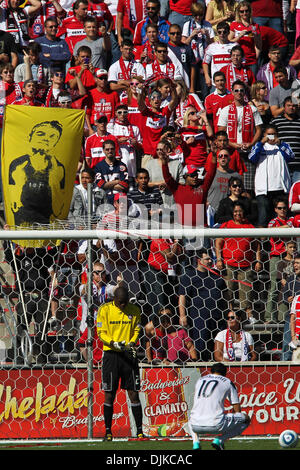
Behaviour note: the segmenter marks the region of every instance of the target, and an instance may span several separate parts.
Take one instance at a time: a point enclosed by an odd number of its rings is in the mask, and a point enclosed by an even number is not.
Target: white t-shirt
[[[213,78],[214,73],[218,71],[223,67],[229,64],[231,60],[230,52],[232,48],[237,44],[234,43],[221,44],[217,42],[209,44],[205,51],[203,62],[204,63],[211,66],[211,78]]]
[[[243,110],[243,106],[237,106],[237,143],[243,143],[242,138],[242,126]],[[218,123],[218,126],[225,127],[227,127],[228,119],[228,114],[230,106],[229,104],[228,106],[224,107],[220,112]],[[263,124],[261,117],[256,107],[252,105],[250,105],[253,113],[254,123],[255,127]]]
[[[216,335],[215,340],[220,342],[224,344],[223,355],[223,360],[229,360],[225,345],[226,341],[226,334],[227,330],[226,329],[221,331]],[[242,341],[237,342],[233,344],[234,355],[236,359],[240,360],[242,356]],[[245,336],[245,339],[248,345],[250,346],[254,344],[253,338],[250,333],[246,332],[244,332]]]
[[[123,75],[119,60],[118,60],[109,67],[108,74],[108,82],[117,82],[120,80],[124,80],[125,78]],[[131,70],[131,76],[142,76],[145,80],[145,70],[142,64],[136,62],[135,61]],[[126,69],[129,63],[130,62],[125,60],[124,62]]]
[[[232,405],[239,403],[239,397],[235,385],[226,377],[216,374],[209,374],[200,378],[196,383],[194,397],[194,401],[189,420],[192,426],[216,426],[223,420],[224,414],[224,402],[227,397]]]

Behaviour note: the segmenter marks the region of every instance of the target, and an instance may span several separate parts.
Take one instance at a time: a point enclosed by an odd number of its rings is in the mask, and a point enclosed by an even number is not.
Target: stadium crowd
[[[81,227],[87,216],[87,184],[93,183],[93,213],[99,227],[126,230],[137,227],[141,218],[161,224],[166,220],[192,227],[203,226],[227,228],[278,227],[299,227],[300,213],[300,56],[299,1],[279,0],[228,1],[158,0],[59,0],[2,0],[1,5],[0,79],[1,118],[6,104],[82,109],[86,111],[81,154],[68,221]],[[142,320],[145,334],[140,343],[147,361],[212,360],[214,348],[216,358],[228,357],[232,360],[256,360],[251,335],[235,332],[241,320],[249,324],[285,322],[285,332],[281,358],[289,360],[299,338],[299,312],[292,338],[290,334],[290,307],[295,296],[300,293],[294,280],[298,275],[297,244],[291,239],[275,237],[265,241],[246,238],[204,239],[203,246],[193,249],[188,240],[93,240],[93,300],[95,308],[112,298],[114,287],[125,283],[136,302],[144,302]],[[72,274],[70,284],[75,294],[82,337],[78,343],[84,351],[86,338],[86,312],[84,308],[87,253],[87,241],[63,243],[59,252],[14,248],[22,274],[23,289],[28,295],[29,312],[34,316],[33,294],[48,299],[51,283],[55,282],[49,327],[55,328],[59,300],[66,294],[54,274],[58,264],[65,277]],[[259,309],[257,296],[270,285],[265,305]],[[45,302],[39,302],[42,312],[37,321],[41,330],[46,313]],[[101,360],[101,345],[95,335],[95,361]],[[39,338],[38,343],[41,363],[48,360]],[[6,256],[15,271],[11,249],[7,244]],[[44,275],[32,260],[42,258]],[[43,274],[45,282],[40,289],[36,281]],[[232,342],[241,346],[233,353]]]

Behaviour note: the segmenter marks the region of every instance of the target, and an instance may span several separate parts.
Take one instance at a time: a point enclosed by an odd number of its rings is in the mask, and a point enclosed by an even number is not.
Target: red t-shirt
[[[255,0],[251,2],[252,12],[252,17],[278,17],[282,18],[282,0],[267,0],[269,1],[261,0]]]
[[[180,134],[181,132],[182,138],[186,141],[190,137],[194,137],[195,141],[191,144],[187,144],[189,149],[189,152],[185,159],[184,164],[187,165],[194,165],[198,167],[204,167],[206,163],[207,157],[207,147],[206,132],[198,127],[190,126],[180,129]]]
[[[270,47],[274,45],[278,46],[279,47],[284,47],[288,46],[288,40],[285,35],[278,31],[273,28],[266,26],[260,26],[261,35],[262,41],[262,49],[265,51],[269,51]]]
[[[250,65],[256,64],[257,60],[256,58],[256,54],[253,36],[246,35],[237,41],[242,48],[244,52],[245,64]],[[255,32],[260,35],[260,26],[255,23],[251,24],[247,29],[243,24],[235,21],[233,21],[230,26],[230,30],[236,32],[240,33],[242,31],[247,30],[251,32],[257,31]]]
[[[251,248],[251,238],[243,237],[245,238],[233,238],[225,238],[222,253],[224,264],[227,265],[237,267],[249,267],[255,258],[256,254]],[[241,228],[255,228],[251,223],[236,224],[232,219],[230,221],[223,223],[220,228],[238,229]]]
[[[84,30],[83,22],[82,22],[77,19],[73,15],[68,17],[63,20],[61,25],[58,30],[57,37],[61,37],[61,36],[65,35],[65,40],[67,43],[72,54],[76,43],[82,40],[86,37]]]
[[[81,79],[82,83],[87,90],[90,90],[96,87],[95,79],[93,74],[92,74],[90,70],[86,69],[81,76]],[[67,83],[76,77],[70,73],[71,70],[75,70],[76,74],[80,73],[81,67],[79,64],[78,66],[72,67],[69,68],[65,79],[65,83]],[[98,70],[96,67],[95,71]]]
[[[212,115],[214,132],[216,133],[218,130],[218,120],[221,109],[228,105],[232,103],[234,99],[232,94],[228,92],[227,94],[223,95],[219,95],[218,93],[214,92],[210,94],[205,98],[205,108],[208,115],[210,114]]]
[[[150,253],[148,259],[148,264],[158,271],[163,271],[166,275],[168,272],[169,265],[166,259],[166,258],[161,252],[168,249],[172,246],[172,242],[170,240],[162,239],[155,239],[151,242],[150,249]]]
[[[138,106],[138,102],[136,98],[132,97],[132,98],[129,105],[128,100],[128,96],[126,95],[121,95],[120,98],[120,102],[128,106],[128,120],[130,124],[138,126],[141,131],[142,121],[142,116],[139,110]]]
[[[87,113],[90,117],[91,124],[95,124],[96,120],[102,115],[106,115],[108,119],[108,123],[115,115],[115,111],[116,107],[119,103],[119,96],[116,91],[108,92],[101,92],[96,88],[92,88],[94,89],[90,90],[87,108]]]
[[[276,237],[271,237],[270,239],[271,247],[270,256],[279,256],[286,252],[286,241],[287,239]],[[293,227],[293,219],[288,219],[284,220],[279,218],[280,217],[276,217],[269,222],[268,227],[268,228],[272,228],[281,227],[285,225],[290,225],[288,226]]]
[[[87,163],[90,168],[94,168],[99,162],[105,158],[105,155],[103,151],[103,142],[106,140],[113,140],[116,144],[116,155],[120,154],[119,153],[118,146],[118,141],[114,135],[108,133],[104,136],[100,136],[96,133],[86,138],[85,145],[85,159]]]
[[[122,23],[123,27],[128,29],[134,32],[135,27],[137,23],[143,19],[144,15],[144,0],[118,0],[117,8],[117,12],[123,13],[123,18]]]
[[[181,0],[173,1],[175,0],[170,0],[169,3],[170,11],[174,11],[181,14],[186,16],[190,16],[191,14],[191,5],[197,1],[195,0]]]
[[[144,154],[155,155],[156,147],[160,139],[163,127],[169,124],[168,123],[172,113],[167,105],[166,107],[162,108],[161,111],[157,113],[148,108],[141,114],[141,130],[143,138],[143,144]]]

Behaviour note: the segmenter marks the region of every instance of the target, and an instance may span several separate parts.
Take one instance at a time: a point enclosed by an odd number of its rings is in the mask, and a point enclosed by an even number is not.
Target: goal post
[[[250,415],[253,423],[246,432],[252,435],[278,434],[287,427],[296,430],[299,417],[299,357],[290,348],[288,285],[294,296],[300,294],[300,280],[298,293],[294,260],[299,248],[300,228],[246,228],[238,229],[171,227],[148,228],[90,229],[92,220],[76,228],[67,221],[61,221],[54,230],[47,227],[12,228],[0,231],[2,254],[0,265],[1,294],[0,351],[0,439],[85,438],[104,436],[103,395],[101,387],[101,347],[95,335],[95,314],[101,303],[112,299],[114,289],[121,280],[129,289],[131,302],[139,305],[142,315],[142,327],[137,350],[140,369],[144,433],[153,438],[189,438],[187,423],[196,381],[200,374],[205,374],[216,359],[216,344],[221,345],[224,363],[228,366],[228,374],[237,385],[242,397],[242,409]],[[119,389],[114,410],[113,431],[116,437],[127,438],[135,435],[134,422],[125,392]],[[242,313],[241,323],[244,334],[237,343],[248,349],[243,356],[240,345],[229,355],[227,315],[229,311]],[[285,245],[292,242],[296,248],[290,254],[271,261],[271,239],[281,240]],[[217,265],[216,240],[221,240],[222,268]],[[186,251],[186,241],[201,240],[194,250]],[[18,242],[33,240],[33,247],[19,247]],[[95,282],[100,272],[102,289],[94,288]],[[255,267],[258,254],[261,267]],[[265,318],[266,311],[270,312],[270,319]],[[256,357],[251,361],[251,349]],[[233,249],[234,256],[227,255]]]

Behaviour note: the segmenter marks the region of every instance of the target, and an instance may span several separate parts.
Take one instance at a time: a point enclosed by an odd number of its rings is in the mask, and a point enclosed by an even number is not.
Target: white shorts
[[[190,423],[190,427],[193,432],[197,434],[216,435],[220,436],[220,440],[224,441],[228,439],[239,435],[249,426],[249,422],[246,415],[242,413],[227,413],[219,424],[215,426],[201,426]]]

